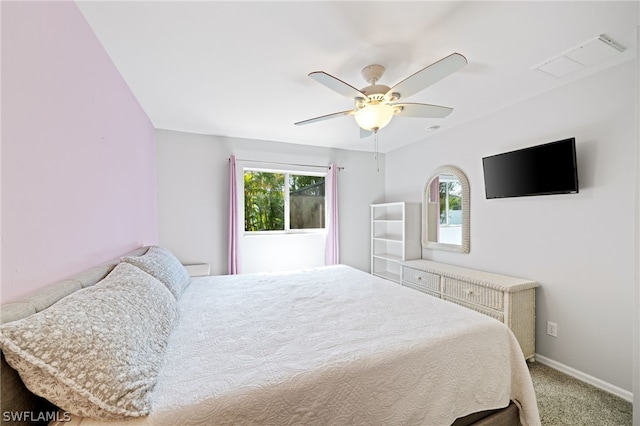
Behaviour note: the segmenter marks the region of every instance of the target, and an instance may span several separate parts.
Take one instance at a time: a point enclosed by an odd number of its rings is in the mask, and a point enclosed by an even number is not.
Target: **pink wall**
[[[141,245],[157,243],[157,223],[155,133],[153,126],[74,3],[70,2],[1,2],[2,42],[2,159],[1,254],[2,264],[0,301],[6,302]]]

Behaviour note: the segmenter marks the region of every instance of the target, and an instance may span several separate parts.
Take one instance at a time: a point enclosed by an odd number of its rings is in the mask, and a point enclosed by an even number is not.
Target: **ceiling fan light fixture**
[[[444,118],[454,109],[441,106],[417,103],[411,103],[395,104],[401,97],[406,98],[426,88],[467,64],[466,58],[458,53],[454,53],[413,74],[391,87],[377,83],[384,71],[384,67],[377,64],[369,65],[362,70],[362,75],[370,85],[360,90],[341,80],[323,71],[313,71],[309,76],[326,87],[354,101],[355,109],[324,115],[294,123],[294,125],[300,125],[318,122],[331,118],[348,115],[353,115],[361,130],[360,137],[366,137],[372,132],[376,132],[389,124],[394,115],[409,117],[432,118]]]
[[[391,105],[383,103],[369,103],[358,110],[355,114],[355,119],[357,123],[361,128],[369,131],[380,130],[389,124],[394,114],[394,107]]]

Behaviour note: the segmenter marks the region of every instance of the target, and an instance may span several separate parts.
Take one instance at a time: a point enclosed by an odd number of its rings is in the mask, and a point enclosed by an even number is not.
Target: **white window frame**
[[[310,171],[295,169],[248,166],[244,166],[241,171],[242,175],[242,184],[239,190],[239,199],[241,200],[242,228],[245,236],[270,235],[303,234],[312,234],[327,233],[326,228],[318,228],[290,229],[290,197],[288,187],[290,175],[317,176],[325,177],[325,225],[327,222],[327,211],[326,182],[327,172]],[[278,174],[283,174],[285,179],[286,189],[284,196],[284,230],[247,231],[245,228],[244,208],[245,204],[244,191],[244,176],[246,171],[262,172]]]

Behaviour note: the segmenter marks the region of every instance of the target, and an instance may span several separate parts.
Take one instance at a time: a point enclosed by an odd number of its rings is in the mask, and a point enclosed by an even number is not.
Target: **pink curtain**
[[[325,265],[334,265],[339,263],[339,249],[338,204],[337,179],[338,168],[334,163],[330,164],[329,169],[325,183],[326,190],[327,210],[327,234],[325,250]]]
[[[236,158],[232,155],[229,160],[229,219],[228,270],[229,274],[239,274],[239,249],[238,245],[239,241],[239,222],[237,193],[236,170]]]

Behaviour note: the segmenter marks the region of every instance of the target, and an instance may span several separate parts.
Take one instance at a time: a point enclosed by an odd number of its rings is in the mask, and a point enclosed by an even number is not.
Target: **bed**
[[[191,278],[168,250],[158,247],[140,249],[47,288],[20,301],[2,306],[2,410],[4,422],[18,419],[87,426],[126,425],[327,425],[419,425],[540,425],[537,404],[527,366],[516,339],[504,324],[471,310],[426,295],[344,265],[274,273]],[[39,348],[51,346],[44,354]]]

